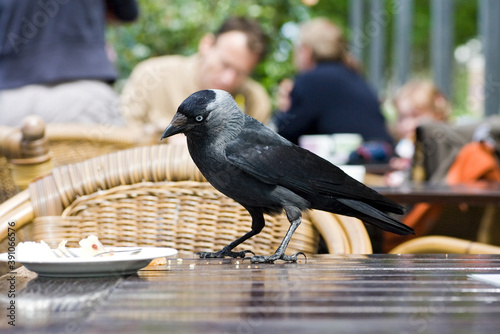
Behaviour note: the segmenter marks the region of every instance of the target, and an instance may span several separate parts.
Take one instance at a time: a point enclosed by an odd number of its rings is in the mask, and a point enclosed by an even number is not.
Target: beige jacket
[[[162,131],[170,122],[182,101],[191,94],[201,89],[196,82],[196,65],[198,58],[197,54],[189,57],[173,55],[153,58],[143,61],[136,66],[126,83],[121,96],[121,111],[128,125],[141,126],[148,124],[153,124],[158,131]],[[269,96],[263,87],[252,79],[247,79],[237,92],[233,94],[241,109],[247,114],[265,123],[270,119],[271,107]]]

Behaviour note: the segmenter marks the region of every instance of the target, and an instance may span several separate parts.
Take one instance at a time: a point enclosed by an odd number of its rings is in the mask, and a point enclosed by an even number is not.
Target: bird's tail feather
[[[384,213],[376,209],[365,203],[356,200],[341,198],[336,200],[343,204],[356,211],[357,214],[355,216],[365,222],[376,226],[384,230],[400,235],[405,235],[414,234],[414,230],[410,227],[404,224]]]

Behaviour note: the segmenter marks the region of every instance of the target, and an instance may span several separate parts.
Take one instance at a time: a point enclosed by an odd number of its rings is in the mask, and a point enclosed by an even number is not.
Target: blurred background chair
[[[500,153],[500,118],[495,116],[481,121],[462,125],[453,125],[441,122],[431,122],[425,123],[419,126],[416,131],[416,139],[412,170],[412,180],[417,182],[444,183],[448,172],[458,154],[463,147],[474,140],[485,140],[488,136],[495,144],[496,151]],[[476,132],[480,126],[485,130],[483,133]]]
[[[43,240],[55,247],[63,239],[68,240],[68,246],[78,247],[78,241],[91,234],[98,236],[105,246],[160,246],[177,248],[181,254],[192,254],[199,251],[216,251],[251,229],[251,218],[245,209],[213,188],[203,177],[192,161],[184,146],[167,144],[139,147],[115,152],[77,163],[54,168],[51,173],[30,183],[28,188],[0,205],[0,252],[5,252],[8,221],[15,221],[17,242],[31,240],[38,241]],[[302,251],[308,254],[317,253],[321,242],[326,252],[340,254],[367,254],[372,252],[370,241],[363,223],[356,219],[313,210],[304,215],[304,220],[294,235],[288,247],[288,253]],[[289,226],[286,215],[275,217],[266,216],[266,227],[262,233],[244,243],[241,248],[253,250],[256,254],[271,254],[279,245]]]
[[[430,254],[434,253],[459,254],[500,254],[500,247],[479,242],[444,236],[425,236],[410,240],[399,245],[389,252],[392,254]]]

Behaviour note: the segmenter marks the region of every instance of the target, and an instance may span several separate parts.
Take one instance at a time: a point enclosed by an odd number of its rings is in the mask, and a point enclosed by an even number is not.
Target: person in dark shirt
[[[364,142],[376,142],[389,147],[387,154],[392,154],[391,146],[393,141],[386,127],[385,120],[381,112],[380,105],[377,97],[360,73],[360,67],[348,51],[341,30],[327,19],[317,18],[301,26],[299,39],[294,54],[296,67],[299,72],[292,86],[289,80],[282,83],[278,100],[279,111],[273,120],[273,125],[279,134],[297,144],[301,135],[320,134],[355,133],[362,135]]]
[[[123,21],[134,21],[138,15],[138,6],[135,0],[73,0],[69,1],[51,0],[1,0],[0,5],[0,83],[0,124],[4,125],[17,126],[26,115],[37,114],[49,122],[121,123],[120,115],[117,109],[118,97],[110,85],[117,77],[117,73],[107,54],[105,38],[105,25],[108,20]]]

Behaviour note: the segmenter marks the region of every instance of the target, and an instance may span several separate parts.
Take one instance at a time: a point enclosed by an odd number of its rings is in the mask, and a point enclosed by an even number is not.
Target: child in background
[[[389,173],[386,177],[386,183],[390,186],[396,186],[400,185],[407,179],[411,164],[414,152],[414,145],[416,129],[422,123],[433,121],[447,122],[451,110],[451,106],[449,102],[436,86],[435,84],[428,80],[413,80],[403,86],[394,97],[393,102],[397,112],[397,118],[395,130],[398,142],[395,148],[396,156],[390,160],[390,167],[396,171]]]

